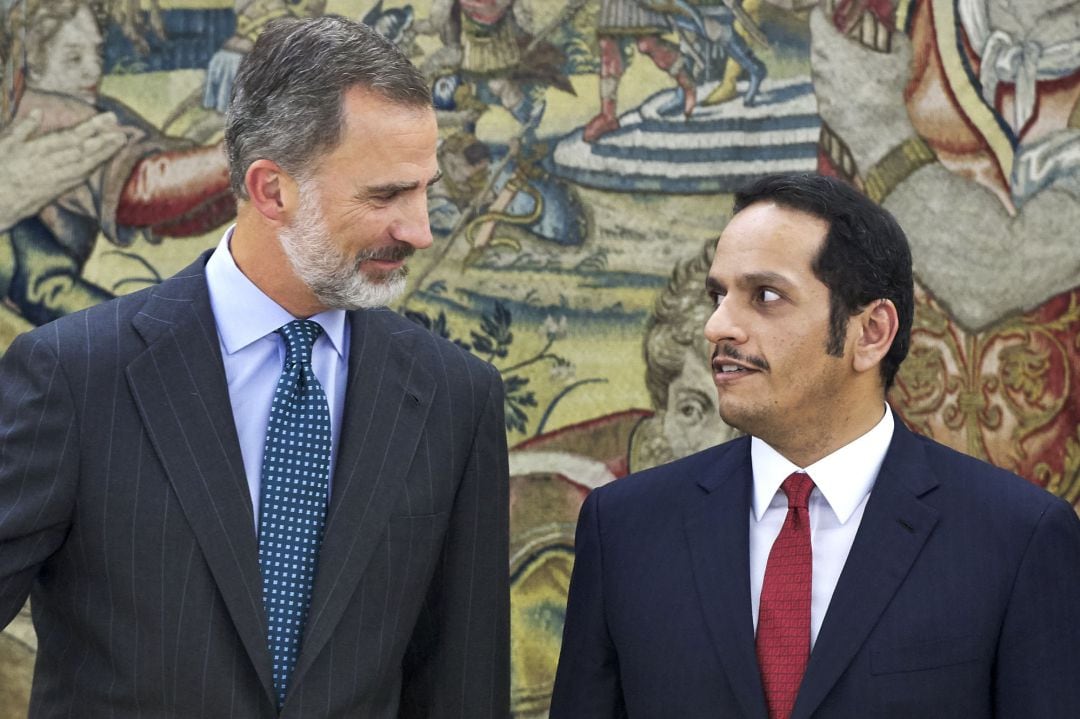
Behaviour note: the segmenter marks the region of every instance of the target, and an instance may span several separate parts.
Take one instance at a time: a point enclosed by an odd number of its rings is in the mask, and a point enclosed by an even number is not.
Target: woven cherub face
[[[31,53],[32,61],[28,71],[28,86],[36,90],[74,96],[92,104],[96,100],[103,71],[101,50],[103,39],[93,14],[88,6],[80,6],[70,18],[58,20],[60,26],[51,36],[43,40],[42,52]]]

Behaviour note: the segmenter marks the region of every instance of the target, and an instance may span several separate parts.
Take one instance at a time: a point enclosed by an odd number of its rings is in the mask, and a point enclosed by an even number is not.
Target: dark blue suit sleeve
[[[1080,716],[1080,561],[1080,521],[1071,507],[1055,499],[1047,507],[1033,531],[1017,574],[1002,628],[994,672],[994,716],[1000,719],[1018,719],[1032,717],[1043,719],[1075,719]]]
[[[69,388],[52,346],[43,335],[56,328],[47,328],[17,338],[0,361],[0,628],[6,626],[23,606],[39,568],[62,544],[68,533],[73,509],[78,472],[76,416]]]
[[[586,500],[580,513],[576,535],[576,555],[569,593],[561,653],[557,670],[549,719],[616,719],[627,716],[620,680],[617,653],[609,632],[605,610],[602,547],[600,525],[600,492],[593,492]]]

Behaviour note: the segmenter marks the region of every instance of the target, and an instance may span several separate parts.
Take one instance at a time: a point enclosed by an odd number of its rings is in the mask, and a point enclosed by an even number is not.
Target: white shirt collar
[[[872,488],[891,441],[894,429],[894,421],[891,410],[886,406],[882,419],[868,432],[805,468],[798,467],[761,439],[753,437],[751,441],[751,455],[753,474],[753,513],[759,522],[784,480],[793,472],[804,471],[810,476],[841,524],[847,521]]]
[[[206,265],[206,274],[212,307],[224,351],[231,355],[273,332],[296,318],[270,298],[240,271],[228,248],[235,225],[228,229]],[[346,313],[339,308],[322,312],[309,318],[321,326],[339,357],[343,357]]]

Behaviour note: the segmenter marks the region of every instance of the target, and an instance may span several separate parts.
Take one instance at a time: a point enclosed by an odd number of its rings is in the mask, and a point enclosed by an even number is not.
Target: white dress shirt
[[[755,437],[750,441],[754,484],[750,522],[749,553],[751,597],[754,626],[757,626],[762,585],[769,553],[786,517],[788,509],[787,497],[779,487],[792,472],[806,472],[816,484],[808,503],[812,550],[811,646],[815,643],[833,593],[859,527],[866,503],[892,438],[895,423],[887,405],[882,419],[868,432],[806,468],[797,467],[765,442]]]
[[[206,279],[219,339],[231,406],[258,531],[262,461],[272,399],[285,360],[285,342],[276,330],[296,318],[266,295],[239,270],[228,248],[233,228],[229,229],[206,264]],[[335,466],[348,370],[349,328],[344,310],[329,310],[308,318],[319,324],[324,330],[313,345],[312,368],[328,399],[331,419],[332,449],[331,468]]]

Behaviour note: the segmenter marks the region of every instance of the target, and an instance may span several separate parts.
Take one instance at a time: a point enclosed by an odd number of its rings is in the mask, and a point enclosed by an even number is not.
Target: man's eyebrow
[[[792,284],[790,280],[782,274],[770,271],[761,271],[744,274],[738,277],[736,281],[740,286],[750,287],[762,285],[772,285],[789,286]]]
[[[389,183],[365,187],[356,194],[360,197],[364,197],[376,195],[390,195],[415,189],[419,186],[420,182],[403,182],[401,183]],[[441,180],[443,175],[440,170],[433,178],[426,183],[425,187],[430,187]]]
[[[758,271],[740,275],[735,278],[735,284],[740,287],[754,287],[762,285],[772,285],[786,287],[790,287],[792,282],[782,274],[770,271]],[[707,291],[723,293],[727,290],[726,284],[710,275],[706,276],[705,285]]]

